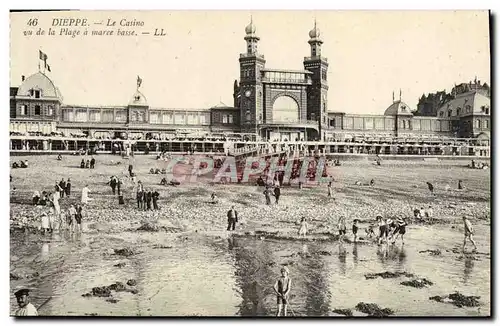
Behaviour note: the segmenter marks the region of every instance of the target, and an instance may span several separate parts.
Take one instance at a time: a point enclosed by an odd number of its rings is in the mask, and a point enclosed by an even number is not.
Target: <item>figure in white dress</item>
[[[82,204],[86,204],[88,203],[90,199],[88,195],[89,195],[90,191],[88,187],[88,185],[86,185],[82,190],[82,198],[81,200]]]

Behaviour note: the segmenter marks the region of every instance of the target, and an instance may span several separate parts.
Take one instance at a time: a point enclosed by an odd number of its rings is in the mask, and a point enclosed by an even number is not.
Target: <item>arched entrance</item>
[[[273,123],[295,123],[299,121],[299,106],[297,102],[292,97],[285,95],[281,95],[283,96],[278,96],[275,100],[273,104]]]

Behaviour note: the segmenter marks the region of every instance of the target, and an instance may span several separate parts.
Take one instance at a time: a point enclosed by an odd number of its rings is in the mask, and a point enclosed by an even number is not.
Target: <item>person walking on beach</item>
[[[230,210],[227,212],[227,216],[228,222],[227,231],[233,231],[235,230],[235,226],[238,221],[238,214],[236,210],[235,211],[234,206],[232,206]]]
[[[358,224],[358,219],[354,219],[352,227],[353,237],[353,242],[356,243],[357,241]]]
[[[270,190],[268,186],[266,186],[266,187],[263,193],[264,193],[266,201],[266,205],[271,205],[271,197]]]
[[[332,182],[331,180],[328,184],[327,189],[328,187],[328,197],[332,197]]]
[[[115,176],[112,176],[109,182],[113,195],[115,195],[116,188],[117,184],[117,180]]]
[[[464,233],[463,250],[465,253],[465,249],[467,241],[468,239],[474,246],[474,251],[477,251],[477,247],[475,241],[474,242],[472,235],[473,237],[474,232],[472,224],[469,219],[465,216],[463,216],[464,226]]]
[[[288,296],[291,290],[291,280],[289,277],[289,271],[287,267],[283,266],[280,271],[282,276],[276,281],[273,288],[277,296],[277,306],[278,310],[276,316],[280,316],[283,309],[283,316],[287,316]]]
[[[464,188],[462,182],[462,180],[459,180],[458,183],[458,188],[459,190],[463,190]]]
[[[379,228],[379,233],[378,242],[379,246],[382,242],[387,240],[388,231],[387,227],[386,222],[382,217],[383,216],[378,215],[376,218]]]
[[[16,317],[33,316],[38,316],[38,312],[34,305],[30,303],[29,293],[29,289],[22,289],[15,292],[16,299],[19,307],[16,311],[15,314]]]
[[[86,204],[88,203],[90,199],[89,196],[90,191],[88,187],[88,185],[84,185],[86,186],[82,189],[82,194],[81,203],[85,205]]]
[[[63,177],[59,183],[59,188],[60,198],[63,198],[65,194],[66,184]]]
[[[279,203],[279,199],[281,194],[281,191],[279,186],[275,186],[274,190],[275,202],[277,204]]]
[[[42,235],[45,235],[48,231],[49,233],[50,225],[49,217],[46,212],[42,212],[40,217],[41,221],[41,227]]]
[[[155,210],[159,210],[158,203],[159,196],[159,192],[156,190],[152,193],[153,209]]]
[[[301,237],[305,237],[307,234],[308,230],[308,226],[305,215],[301,219],[300,223],[300,227],[298,233],[299,236]]]
[[[338,224],[339,240],[340,243],[343,243],[344,238],[346,234],[346,229],[347,229],[346,225],[345,218],[344,216],[341,216],[338,221]]]
[[[67,180],[65,189],[66,197],[69,197],[71,192],[71,181],[68,177],[68,180]]]
[[[90,161],[90,169],[94,169],[95,167],[95,163],[96,161],[94,157],[92,157]]]
[[[78,205],[76,206],[75,223],[76,221],[75,227],[75,231],[82,233],[82,223],[83,213],[83,209],[82,205]]]
[[[404,236],[406,232],[406,229],[407,223],[403,217],[399,216],[396,221],[396,229],[394,230],[393,235],[392,244],[394,244],[398,238],[400,235],[401,237],[402,243],[404,246]]]
[[[432,195],[436,195],[434,193],[434,187],[430,182],[426,182],[429,190]]]

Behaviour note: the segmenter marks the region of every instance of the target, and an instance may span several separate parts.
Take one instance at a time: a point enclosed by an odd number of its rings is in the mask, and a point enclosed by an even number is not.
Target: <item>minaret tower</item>
[[[317,121],[319,128],[319,139],[323,140],[323,132],[328,126],[327,110],[328,106],[327,101],[328,85],[327,81],[328,69],[328,65],[327,58],[323,57],[321,53],[321,47],[323,43],[320,37],[321,35],[320,31],[315,20],[313,29],[309,33],[310,57],[304,58],[304,69],[314,73],[311,77],[312,81],[312,84],[309,89],[307,99],[307,119]]]
[[[263,89],[261,71],[265,66],[265,61],[264,56],[258,53],[258,43],[260,39],[256,33],[256,27],[251,16],[250,24],[245,29],[246,36],[243,38],[246,42],[246,53],[240,54],[240,76],[239,93],[240,115],[241,131],[249,133],[258,133],[258,124],[262,123],[263,115]]]

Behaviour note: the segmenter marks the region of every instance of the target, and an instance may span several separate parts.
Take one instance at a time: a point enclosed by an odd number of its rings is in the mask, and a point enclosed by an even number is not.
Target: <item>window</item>
[[[35,115],[40,115],[41,113],[41,109],[40,105],[35,105]]]
[[[329,126],[335,128],[335,118],[331,118],[333,119],[330,119]]]
[[[484,113],[487,114],[489,114],[489,108],[487,107],[485,107]]]
[[[442,111],[439,112],[439,117],[443,117],[444,116],[444,112]]]
[[[78,109],[76,110],[75,121],[80,122],[86,122],[87,120],[87,110],[85,109]]]
[[[74,121],[74,113],[72,109],[65,109],[63,110],[62,111],[62,117],[63,121]]]
[[[163,116],[163,123],[166,124],[173,124],[173,114],[171,113],[164,113]]]
[[[195,114],[188,114],[187,121],[188,119],[187,123],[192,125],[197,124],[198,124],[198,122],[197,115]]]
[[[476,120],[475,128],[480,128],[481,124],[481,120],[479,119]]]
[[[484,120],[483,123],[483,129],[488,129],[489,127],[489,121],[488,120]]]
[[[316,49],[314,46],[312,49],[312,56],[316,56]]]
[[[115,113],[115,121],[118,122],[122,122],[122,123],[127,121],[127,115],[125,110],[117,110]]]
[[[470,113],[471,111],[471,106],[470,105],[466,105],[466,113]]]
[[[101,120],[101,114],[100,110],[90,110],[89,115],[89,121],[96,122],[100,122]]]
[[[205,125],[209,124],[207,122],[207,116],[204,114],[203,114],[199,116],[199,120],[201,125]]]
[[[457,116],[461,115],[461,109],[459,106],[457,109]]]
[[[27,105],[20,105],[20,115],[27,115]]]
[[[113,122],[114,118],[113,111],[111,110],[103,110],[102,113],[102,117],[101,121],[104,122]]]
[[[47,111],[47,115],[49,116],[53,116],[54,112],[53,111],[53,106],[51,105],[49,105]]]
[[[222,123],[224,124],[228,123],[228,116],[224,114],[223,116],[222,114]]]
[[[35,98],[40,98],[41,92],[40,90],[35,90],[34,93]]]
[[[150,123],[153,124],[157,124],[161,123],[161,117],[160,113],[156,112],[150,112]]]
[[[452,115],[452,110],[450,110],[452,109],[448,110],[448,117],[451,117]]]
[[[175,124],[179,124],[184,125],[185,123],[185,115],[182,113],[176,113],[174,118],[175,120],[174,119]]]
[[[327,73],[326,69],[323,69],[322,72],[322,78],[323,80],[327,80]]]

